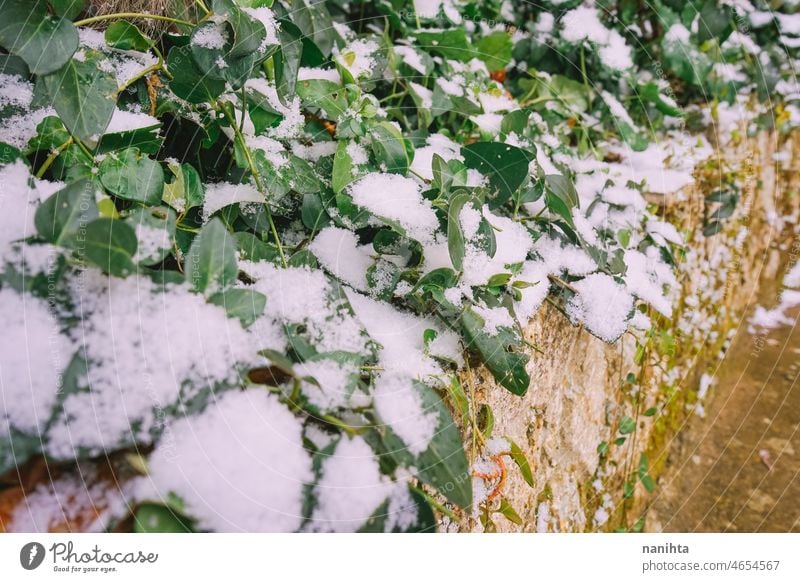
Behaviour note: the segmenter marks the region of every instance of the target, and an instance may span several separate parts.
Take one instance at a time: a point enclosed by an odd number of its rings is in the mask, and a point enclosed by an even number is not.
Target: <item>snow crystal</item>
[[[572,284],[577,293],[567,304],[566,311],[574,323],[581,323],[594,334],[605,341],[613,342],[627,330],[627,318],[633,307],[633,298],[628,291],[611,277],[602,273],[596,273]]]
[[[437,429],[439,418],[435,411],[424,411],[422,400],[417,388],[413,383],[411,378],[401,373],[382,373],[375,383],[374,399],[377,414],[403,442],[412,454],[417,455],[425,451],[428,447]]]
[[[494,336],[499,334],[499,327],[514,328],[515,323],[513,318],[506,307],[497,307],[489,308],[484,305],[474,305],[473,310],[483,318],[485,326],[484,330],[487,335]]]
[[[426,329],[434,329],[438,335],[428,346],[428,353],[461,363],[462,359],[460,352],[458,336],[451,331],[443,329],[441,325],[431,318],[424,318],[398,310],[388,303],[378,301],[354,292],[347,291],[348,298],[358,319],[362,322],[370,336],[382,346],[379,359],[380,364],[386,371],[401,371],[420,379],[442,373],[442,367],[425,352],[423,336]]]
[[[106,134],[130,131],[157,126],[162,122],[146,113],[125,111],[118,108],[114,112],[111,120],[105,131]]]
[[[313,377],[317,384],[306,381],[303,382],[303,392],[311,404],[324,412],[332,412],[339,408],[364,406],[369,404],[368,398],[360,399],[361,391],[354,391],[352,395],[348,388],[353,382],[353,377],[357,377],[359,373],[355,365],[351,364],[344,364],[328,359],[322,359],[298,364],[294,367],[295,374],[302,377]]]
[[[341,76],[338,70],[334,68],[332,69],[301,67],[298,72],[298,82],[310,80],[325,80],[333,82],[337,84],[341,83]]]
[[[4,287],[0,291],[0,319],[3,323],[3,332],[0,339],[0,439],[8,438],[9,425],[18,431],[36,436],[49,420],[62,382],[61,374],[69,363],[76,349],[66,337],[60,334],[59,325],[45,301],[26,294],[20,294],[12,289]]]
[[[376,41],[367,39],[359,39],[346,46],[342,51],[335,55],[335,61],[343,68],[349,71],[353,78],[357,80],[363,77],[371,77],[375,70],[376,62],[374,56],[379,47]]]
[[[405,46],[395,46],[392,50],[402,58],[403,62],[411,68],[423,75],[427,73],[425,66],[419,53],[415,49]]]
[[[241,260],[240,266],[255,282],[253,288],[264,294],[267,298],[264,316],[281,324],[303,324],[306,328],[308,337],[312,338],[319,353],[339,351],[367,354],[367,338],[364,334],[361,326],[356,318],[343,308],[341,302],[331,299],[333,289],[322,270],[303,268],[278,268],[267,262],[254,263]]]
[[[0,109],[9,106],[25,109],[29,107],[33,99],[33,84],[16,75],[0,74]]]
[[[354,203],[365,208],[377,216],[397,221],[407,232],[413,238],[423,241],[431,238],[439,223],[430,202],[422,197],[420,187],[416,181],[396,174],[369,173],[349,187]]]
[[[78,380],[83,390],[66,395],[63,405],[63,412],[49,432],[48,453],[58,458],[71,458],[79,447],[95,452],[112,449],[129,441],[150,442],[153,432],[160,430],[162,412],[180,399],[189,399],[205,389],[213,389],[219,384],[231,384],[240,382],[237,367],[259,361],[249,336],[237,319],[228,318],[223,308],[207,303],[202,296],[191,292],[186,286],[173,286],[164,293],[147,277],[119,279],[102,275],[99,271],[87,270],[70,281],[72,298],[83,321],[70,329],[71,341],[82,346],[89,364],[87,376]]]
[[[273,11],[266,7],[254,8],[246,7],[242,9],[249,15],[259,21],[263,24],[266,32],[266,37],[263,44],[265,45],[275,45],[279,44],[278,32],[279,26],[274,16]]]
[[[199,529],[229,532],[294,532],[301,526],[304,486],[312,481],[311,458],[303,448],[301,423],[273,396],[264,391],[254,389],[227,393],[201,415],[181,419],[171,426],[169,436],[158,445],[149,460],[151,482],[143,487],[145,498],[152,496],[159,500],[165,499],[169,493],[175,493],[185,502],[187,513],[197,518]]]
[[[250,184],[234,184],[223,182],[204,184],[205,194],[203,209],[203,217],[205,221],[209,220],[211,216],[221,209],[232,204],[241,203],[265,203],[265,196]]]
[[[217,23],[213,25],[201,28],[192,35],[191,43],[195,46],[208,49],[215,50],[223,49],[227,41],[227,32],[223,23]]]
[[[389,479],[381,474],[378,463],[373,452],[361,437],[348,438],[344,436],[337,446],[333,456],[325,460],[322,465],[322,477],[315,488],[317,495],[317,503],[312,516],[311,530],[327,532],[353,532],[359,529],[392,492],[393,484]]]
[[[367,270],[373,263],[369,250],[370,246],[359,246],[357,236],[351,231],[332,226],[321,230],[309,246],[309,250],[317,257],[323,267],[343,281],[351,285],[357,290],[366,291],[368,287],[366,275]]]
[[[426,145],[415,150],[415,154],[410,169],[416,174],[427,180],[433,180],[432,162],[434,154],[438,155],[446,161],[455,160],[464,161],[460,153],[460,146],[447,137],[441,134],[433,134],[426,140]]]

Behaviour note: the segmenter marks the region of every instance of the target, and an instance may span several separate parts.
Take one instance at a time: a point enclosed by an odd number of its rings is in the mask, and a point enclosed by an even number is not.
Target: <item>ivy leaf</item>
[[[464,62],[468,62],[477,55],[471,45],[464,28],[453,28],[453,29],[433,31],[425,30],[419,30],[414,33],[418,45],[431,53],[439,55],[448,59],[452,59]]]
[[[264,41],[266,37],[266,31],[264,25],[237,7],[234,7],[228,14],[227,20],[234,32],[234,42],[230,52],[230,56],[236,58],[251,54],[257,52]]]
[[[73,236],[78,233],[79,229],[98,216],[96,201],[97,188],[91,181],[84,179],[70,184],[53,194],[37,208],[34,218],[34,223],[39,235],[52,244],[63,246],[69,246]]]
[[[189,164],[182,164],[172,162],[167,165],[175,179],[170,183],[164,183],[162,200],[177,210],[182,211],[203,205],[205,196],[201,177],[195,168]]]
[[[505,516],[508,520],[517,525],[523,525],[523,520],[516,511],[505,498],[501,498],[500,505],[496,512]]]
[[[351,157],[347,151],[347,146],[348,142],[345,139],[338,142],[334,159],[331,183],[331,187],[336,194],[340,193],[349,183],[353,181],[353,162]]]
[[[117,84],[116,77],[111,73],[104,71],[100,65],[100,59],[88,53],[85,61],[71,60],[58,71],[40,78],[50,101],[68,130],[81,140],[93,144],[97,143],[111,121],[116,105]]]
[[[309,79],[298,82],[296,87],[297,92],[304,104],[313,106],[322,109],[329,119],[336,119],[347,110],[348,105],[344,88],[338,84],[328,80],[320,79]]]
[[[455,194],[451,199],[448,209],[447,234],[448,246],[448,250],[453,266],[460,271],[463,266],[463,261],[466,249],[466,243],[460,221],[460,214],[463,208],[471,199],[471,195],[464,191]]]
[[[370,131],[372,138],[372,148],[378,163],[385,165],[387,172],[405,175],[413,159],[413,150],[398,128],[388,122],[379,122]]]
[[[534,487],[534,481],[530,465],[521,447],[514,441],[508,437],[505,438],[509,443],[511,447],[510,450],[510,455],[512,459],[519,468],[523,478],[529,486]]]
[[[253,323],[263,312],[266,304],[266,296],[252,289],[248,289],[232,288],[213,295],[209,298],[209,302],[223,307],[226,311],[228,317],[237,318],[241,321],[243,327],[247,327]]]
[[[509,34],[504,31],[498,31],[481,38],[476,44],[476,56],[485,63],[490,72],[503,69],[510,63],[512,56],[513,43]]]
[[[136,267],[132,259],[137,249],[137,238],[134,230],[123,221],[106,218],[99,218],[86,225],[84,238],[81,242],[80,252],[85,259],[101,268],[105,272],[115,276],[125,277],[136,271]]]
[[[437,392],[430,387],[415,381],[414,386],[420,397],[422,409],[439,417],[435,434],[427,449],[415,457],[407,448],[400,438],[387,428],[383,440],[389,455],[403,466],[413,465],[417,468],[419,480],[435,488],[451,502],[463,508],[469,508],[472,503],[472,481],[469,466],[464,449],[460,431],[456,425],[446,405]]]
[[[152,503],[144,503],[139,506],[134,516],[133,529],[134,533],[190,533],[192,528],[188,519],[180,515],[170,508],[164,505]]]
[[[223,290],[235,281],[238,274],[235,239],[231,236],[224,224],[219,218],[214,218],[203,227],[199,235],[195,238],[186,257],[185,264],[186,277],[194,289],[209,296]]]
[[[490,208],[497,208],[507,202],[528,176],[528,166],[534,158],[535,154],[517,147],[497,142],[477,142],[461,148],[465,165],[478,171],[489,179],[490,184],[497,194],[488,200]]]
[[[463,313],[461,319],[462,331],[467,342],[467,347],[476,350],[484,363],[498,382],[512,393],[520,396],[526,394],[531,379],[524,367],[529,357],[513,350],[514,344],[514,335],[499,329],[497,335],[491,336],[486,333],[486,328],[484,319],[468,307]]]
[[[86,0],[49,0],[49,3],[56,15],[64,17],[65,19],[72,20],[76,19],[86,8]]]
[[[325,56],[329,55],[333,46],[334,38],[334,30],[332,18],[324,2],[317,0],[293,0],[291,16],[292,20],[304,37],[310,38]]]
[[[43,0],[5,0],[2,4],[2,19],[0,19],[0,45],[25,60],[32,74],[47,75],[60,69],[66,65],[79,46],[78,32],[69,20],[49,15],[47,11],[47,2]]]
[[[303,34],[291,21],[281,18],[278,34],[280,42],[280,47],[274,57],[277,93],[282,102],[286,103],[294,95],[297,82],[297,76],[304,51]]]
[[[148,37],[135,25],[125,20],[120,20],[112,23],[106,30],[105,35],[105,39],[109,46],[122,50],[147,51],[154,46],[154,42]]]
[[[579,206],[579,198],[574,186],[570,180],[562,175],[552,174],[545,176],[545,203],[549,210],[564,219],[570,227],[574,228],[574,222],[572,214],[572,209]]]
[[[137,148],[129,148],[117,154],[107,156],[101,163],[99,169],[100,180],[104,187],[118,197],[124,199],[143,203],[151,206],[160,204],[164,185],[164,173],[159,163],[141,155]]]
[[[161,206],[148,208],[136,208],[130,215],[125,218],[126,223],[136,228],[137,226],[145,232],[151,233],[154,238],[152,243],[144,245],[139,241],[139,252],[137,258],[138,263],[146,266],[158,264],[166,258],[171,252],[176,230],[176,216],[174,210]]]
[[[195,104],[211,102],[225,91],[225,81],[221,79],[216,79],[204,74],[198,67],[192,57],[191,48],[187,46],[177,47],[171,49],[167,58],[168,69],[174,77],[169,83],[171,88],[178,97]]]

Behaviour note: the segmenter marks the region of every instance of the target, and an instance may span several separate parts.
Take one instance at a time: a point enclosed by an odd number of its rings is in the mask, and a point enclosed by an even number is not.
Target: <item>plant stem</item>
[[[196,5],[197,5],[204,11],[206,15],[211,14],[211,12],[202,0],[195,0]]]
[[[74,138],[71,135],[65,142],[52,151],[48,158],[44,162],[39,170],[36,175],[37,178],[41,179],[57,158],[61,153],[65,150],[74,142]]]
[[[253,160],[251,152],[241,131],[234,118],[232,118],[225,107],[220,107],[215,101],[214,110],[221,111],[225,115],[229,122],[241,147],[258,190],[266,197],[267,193],[264,188],[261,179],[260,174]],[[275,240],[283,268],[288,266],[283,247],[271,212],[268,203],[265,203],[265,208],[271,232]]]
[[[121,94],[124,91],[141,79],[152,73],[157,71],[163,68],[163,61],[159,59],[157,63],[146,68],[119,87],[117,91],[117,95]]]
[[[84,26],[107,20],[120,19],[148,19],[161,21],[193,27],[196,25],[191,22],[160,15],[156,15],[143,13],[123,12],[96,16],[74,22],[73,25],[77,27]]]

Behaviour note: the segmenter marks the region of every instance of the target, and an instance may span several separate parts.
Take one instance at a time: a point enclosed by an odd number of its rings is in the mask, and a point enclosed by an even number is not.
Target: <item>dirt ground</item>
[[[797,383],[800,364],[800,310],[789,313],[796,324],[757,335],[750,335],[743,324],[715,374],[716,380],[705,408],[705,418],[693,417],[676,438],[668,467],[663,475],[648,514],[647,530],[671,532],[800,532],[800,388]]]

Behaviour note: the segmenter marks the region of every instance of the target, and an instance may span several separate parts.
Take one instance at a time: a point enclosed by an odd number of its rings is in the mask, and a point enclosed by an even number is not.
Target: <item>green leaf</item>
[[[47,11],[47,2],[43,0],[4,0],[2,4],[2,17],[0,21],[0,44],[10,52],[23,58],[34,75],[47,75],[64,67],[78,48],[79,40],[77,31],[69,20],[49,15]]]
[[[253,18],[242,10],[235,8],[228,12],[227,20],[234,32],[234,42],[230,52],[231,57],[240,57],[257,52],[264,41],[266,37],[266,31],[264,25],[259,21]]]
[[[466,244],[460,222],[460,214],[463,208],[471,199],[471,195],[463,191],[457,193],[451,198],[448,210],[447,232],[448,248],[450,258],[454,267],[460,271],[463,266],[463,261],[466,249]]]
[[[485,331],[485,320],[468,307],[461,316],[461,326],[468,348],[476,350],[484,363],[498,382],[512,393],[520,396],[526,394],[531,379],[525,369],[528,357],[515,351],[514,338],[512,334],[499,330],[497,336],[490,336]]]
[[[285,103],[294,96],[297,82],[297,76],[304,50],[303,33],[291,21],[281,18],[278,34],[280,42],[280,47],[273,58],[275,65],[276,89],[280,99]]]
[[[302,31],[302,35],[312,40],[322,53],[326,56],[330,54],[334,40],[334,31],[333,22],[325,3],[318,0],[293,0],[291,4],[291,17],[294,24]]]
[[[226,84],[224,80],[212,78],[201,71],[195,63],[190,46],[176,47],[171,48],[167,58],[168,68],[173,77],[170,83],[170,87],[178,97],[195,104],[206,103],[214,100],[224,92]]]
[[[635,431],[636,427],[636,422],[630,417],[624,416],[620,422],[619,429],[619,433],[623,435],[629,434]]]
[[[377,163],[385,165],[386,171],[392,173],[406,174],[413,158],[413,150],[409,153],[410,145],[406,141],[399,129],[395,126],[388,122],[378,122],[370,131],[372,138],[372,147]]]
[[[34,221],[37,231],[41,237],[53,244],[63,246],[70,246],[73,238],[85,225],[98,216],[96,201],[97,188],[90,180],[81,180],[72,183],[53,194],[38,207],[34,217]]]
[[[447,384],[446,388],[452,404],[453,408],[459,412],[462,422],[466,422],[469,417],[469,401],[462,384],[457,375],[453,375],[451,381]]]
[[[137,249],[137,241],[135,231],[123,221],[106,218],[99,218],[86,225],[85,235],[78,250],[85,259],[101,268],[105,272],[115,276],[125,277],[135,272],[136,267],[132,259]]]
[[[134,517],[133,530],[136,533],[190,533],[192,530],[189,520],[175,512],[170,508],[164,505],[152,503],[143,503],[137,510]]]
[[[528,167],[535,154],[517,147],[497,142],[477,142],[461,148],[461,152],[464,157],[464,162],[467,167],[477,170],[489,179],[490,185],[498,194],[488,200],[490,208],[496,208],[506,203],[528,176]]]
[[[505,516],[508,520],[517,525],[523,525],[523,520],[516,511],[505,498],[501,498],[500,505],[496,512],[501,514]]]
[[[519,468],[523,478],[529,486],[534,487],[534,482],[532,472],[528,461],[522,449],[518,444],[508,437],[504,438],[509,442],[511,447],[510,451],[510,455],[512,459]]]
[[[298,82],[296,88],[297,92],[304,104],[317,107],[323,110],[329,119],[337,119],[348,109],[348,105],[344,88],[338,84],[328,80],[320,79],[309,79]]]
[[[421,396],[422,410],[437,414],[439,419],[435,434],[428,448],[417,457],[416,464],[420,480],[436,488],[451,502],[463,508],[469,508],[472,503],[472,482],[468,463],[462,441],[461,434],[444,402],[435,390],[419,382],[413,383]]]
[[[574,228],[574,221],[572,215],[572,209],[579,206],[579,197],[570,179],[561,175],[555,174],[550,174],[545,176],[545,203],[550,211],[562,217],[570,226]]]
[[[74,20],[86,9],[86,0],[48,0],[56,15],[61,16],[69,20]]]
[[[113,74],[103,70],[100,59],[87,52],[86,61],[71,60],[59,70],[40,79],[54,108],[69,131],[81,140],[93,144],[97,143],[111,121],[116,105],[117,81]]]
[[[736,16],[732,8],[728,6],[719,6],[717,2],[706,1],[702,9],[699,14],[697,34],[697,41],[700,44],[712,39],[716,39],[720,46],[730,35],[733,31],[734,21]]]
[[[137,208],[125,218],[126,223],[135,228],[139,227],[145,234],[153,237],[153,241],[144,244],[139,240],[139,252],[137,258],[138,263],[146,266],[158,264],[166,258],[171,252],[173,247],[176,229],[176,216],[174,210],[162,206],[146,208]],[[137,232],[137,237],[141,236]]]
[[[476,56],[485,63],[490,72],[503,69],[510,63],[512,56],[513,43],[509,34],[504,31],[498,31],[480,39],[476,44]]]
[[[172,162],[167,165],[175,178],[171,183],[165,183],[163,193],[162,200],[177,210],[182,211],[203,205],[205,196],[201,177],[193,166],[189,164],[181,164]]]
[[[131,50],[145,52],[153,47],[154,42],[148,37],[135,25],[125,20],[118,20],[109,25],[105,32],[105,39],[108,45],[115,48],[123,50]]]
[[[414,36],[418,45],[424,50],[433,54],[437,54],[446,58],[466,62],[477,56],[468,38],[464,27],[435,31],[421,30],[415,31]]]
[[[238,318],[241,322],[243,327],[247,327],[253,323],[263,312],[266,304],[266,296],[252,289],[248,289],[232,288],[216,294],[209,298],[209,302],[221,306],[225,309],[228,316]]]
[[[235,281],[238,274],[235,240],[230,234],[222,221],[218,218],[214,218],[203,227],[199,235],[195,238],[186,257],[185,264],[186,277],[193,289],[210,296],[225,289]]]
[[[141,155],[137,148],[129,148],[117,154],[108,155],[101,163],[99,169],[100,180],[104,187],[119,198],[143,203],[151,206],[160,204],[164,186],[164,173],[159,163]]]
[[[340,193],[349,183],[353,181],[353,161],[347,150],[348,141],[344,140],[338,141],[333,167],[331,183],[331,187],[336,194]]]

